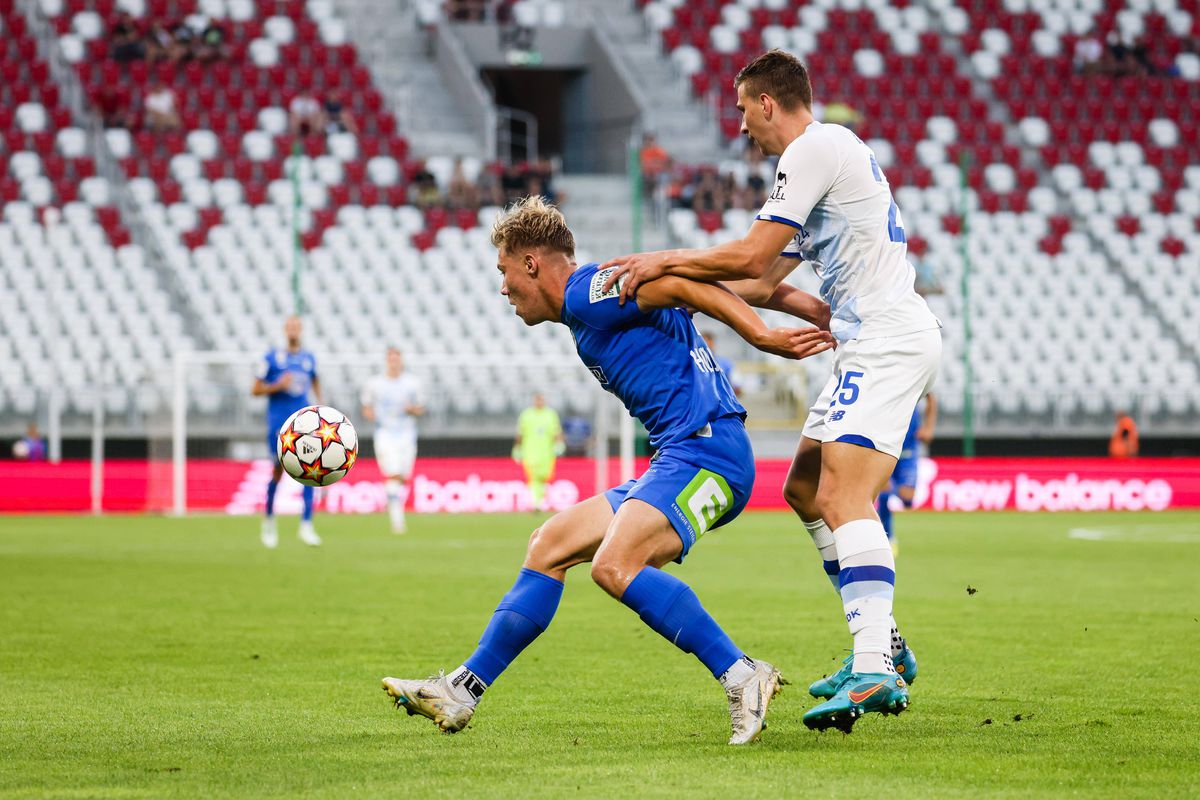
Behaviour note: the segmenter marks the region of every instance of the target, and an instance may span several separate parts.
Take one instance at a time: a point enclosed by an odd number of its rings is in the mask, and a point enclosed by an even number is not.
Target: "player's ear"
[[[529,252],[524,255],[524,261],[523,263],[525,271],[532,277],[536,277],[539,267],[538,259],[535,253]]]
[[[765,120],[770,121],[772,117],[775,106],[773,99],[767,94],[764,93],[760,95],[760,101],[762,108],[763,115]]]

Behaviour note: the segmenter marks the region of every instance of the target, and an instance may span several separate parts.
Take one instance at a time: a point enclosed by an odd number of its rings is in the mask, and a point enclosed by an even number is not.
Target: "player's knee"
[[[821,517],[816,502],[817,486],[804,477],[789,476],[783,487],[783,494],[785,501],[802,519],[813,520]]]
[[[560,559],[554,555],[553,537],[545,524],[535,529],[530,535],[525,562],[526,567],[543,572],[561,566],[557,563]]]
[[[623,593],[628,582],[625,578],[628,571],[624,564],[620,560],[602,552],[597,554],[592,563],[590,572],[591,578],[598,586],[614,597],[619,598]]]

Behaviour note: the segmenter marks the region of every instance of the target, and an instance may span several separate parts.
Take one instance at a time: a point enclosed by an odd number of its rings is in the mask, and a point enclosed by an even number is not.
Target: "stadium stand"
[[[977,410],[994,423],[1054,417],[1060,421],[1100,420],[1117,407],[1137,401],[1145,418],[1180,421],[1199,409],[1195,337],[1184,309],[1200,300],[1200,189],[1199,61],[1194,49],[1200,21],[1195,2],[1028,3],[1024,0],[906,3],[851,0],[718,2],[653,2],[642,4],[647,27],[698,97],[715,106],[725,136],[736,138],[740,122],[730,89],[736,69],[764,48],[779,47],[803,56],[813,72],[817,100],[854,104],[861,117],[855,129],[874,149],[895,188],[914,258],[937,272],[948,293],[931,299],[949,329],[939,392],[950,415],[962,412],[963,344],[958,288],[962,272],[959,160],[966,154],[968,251],[973,267],[972,319],[976,330],[970,354],[979,391]],[[1126,74],[1079,74],[1072,55],[1084,35],[1102,38],[1115,29],[1126,42],[1145,36],[1149,65]],[[753,214],[736,209],[671,210],[668,224],[678,240],[699,247],[741,235]],[[718,169],[743,184],[748,168],[734,160]],[[810,292],[816,281],[800,276]]]
[[[0,160],[0,251],[20,254],[4,260],[0,288],[18,309],[0,335],[0,354],[19,366],[0,376],[0,391],[19,413],[29,413],[49,385],[70,386],[70,409],[84,414],[95,401],[101,349],[120,365],[107,400],[113,413],[154,413],[165,407],[170,378],[161,367],[176,346],[260,351],[291,307],[293,172],[300,186],[300,240],[306,255],[309,338],[336,352],[377,352],[395,340],[415,354],[516,351],[568,356],[571,343],[549,330],[524,328],[495,297],[494,259],[484,228],[494,209],[424,202],[418,180],[431,180],[444,198],[456,169],[453,157],[414,158],[330,0],[66,0],[0,0],[4,36]],[[1200,16],[1193,0],[1051,3],[852,0],[655,1],[640,5],[648,36],[692,86],[697,102],[712,104],[726,138],[738,137],[730,84],[737,67],[766,47],[783,47],[808,59],[819,99],[852,103],[861,114],[857,129],[876,151],[896,190],[914,259],[938,274],[946,293],[931,299],[949,328],[941,389],[950,417],[960,413],[964,346],[959,292],[964,244],[972,264],[973,363],[984,425],[1052,418],[1061,422],[1104,420],[1113,407],[1136,401],[1146,423],[1178,421],[1200,409],[1200,374],[1191,313],[1200,298],[1200,143],[1200,62],[1193,50]],[[540,373],[486,360],[479,370],[447,365],[433,376],[461,414],[506,414],[519,407]],[[142,33],[187,21],[196,31],[218,28],[221,50],[209,60],[131,57],[113,44],[124,11]],[[1148,58],[1165,75],[1081,74],[1074,61],[1080,40],[1113,29],[1149,39]],[[664,220],[677,242],[698,246],[740,235],[752,218],[752,203],[737,208],[673,209]],[[323,100],[336,91],[359,130],[294,137],[288,108],[301,92]],[[155,134],[141,125],[145,98],[153,85],[173,91],[179,128]],[[524,1],[501,9],[524,24],[560,25],[565,3]],[[712,166],[741,184],[762,167],[740,159]],[[109,107],[128,109],[132,125],[94,133]],[[961,230],[958,162],[968,159],[967,232]],[[470,181],[494,177],[492,165],[464,158],[460,168]],[[428,24],[447,12],[441,3],[418,3],[418,18]],[[567,386],[568,404],[584,402],[590,385]],[[1048,84],[1069,86],[1068,98],[1049,99]],[[64,75],[48,68],[54,58],[72,66]],[[815,290],[811,275],[797,274],[801,285]]]

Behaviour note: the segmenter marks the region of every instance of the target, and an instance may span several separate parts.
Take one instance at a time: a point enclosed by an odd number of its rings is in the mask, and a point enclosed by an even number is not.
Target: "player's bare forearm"
[[[369,422],[374,422],[375,418],[374,409],[372,405],[364,405],[361,410],[363,418]]]
[[[320,380],[315,376],[314,376],[311,383],[314,398],[317,404],[323,404],[322,394]]]
[[[647,309],[685,306],[705,314],[727,325],[746,341],[758,349],[790,358],[803,358],[832,347],[832,340],[827,333],[816,330],[770,329],[750,306],[733,292],[719,284],[667,276],[644,286],[637,299],[640,308]]]
[[[604,286],[605,292],[619,282],[621,302],[635,296],[643,285],[669,275],[705,281],[756,279],[765,276],[796,233],[795,228],[781,223],[758,220],[754,223],[745,237],[734,241],[702,249],[678,249],[625,256],[606,262],[601,268],[616,267]]]
[[[830,320],[830,308],[823,300],[788,284],[782,283],[775,288],[772,294],[761,307],[786,313],[814,324],[822,330],[829,330]]]

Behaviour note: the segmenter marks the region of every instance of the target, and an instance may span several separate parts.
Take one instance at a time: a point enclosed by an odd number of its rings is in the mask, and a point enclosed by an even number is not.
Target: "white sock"
[[[826,573],[835,591],[840,591],[838,571],[838,554],[833,532],[822,518],[811,522],[802,520],[804,526],[809,533],[821,556]]]
[[[722,685],[726,689],[743,684],[753,676],[757,667],[751,658],[743,655],[734,662],[718,679]]]
[[[839,566],[843,580],[841,594],[847,622],[854,639],[854,661],[852,669],[857,673],[889,673],[894,671],[892,664],[892,609],[894,593],[895,562],[882,525],[876,518],[848,522],[834,531],[839,557]]]
[[[446,676],[446,680],[451,696],[459,702],[473,706],[477,704],[487,687],[470,669],[462,665]]]

